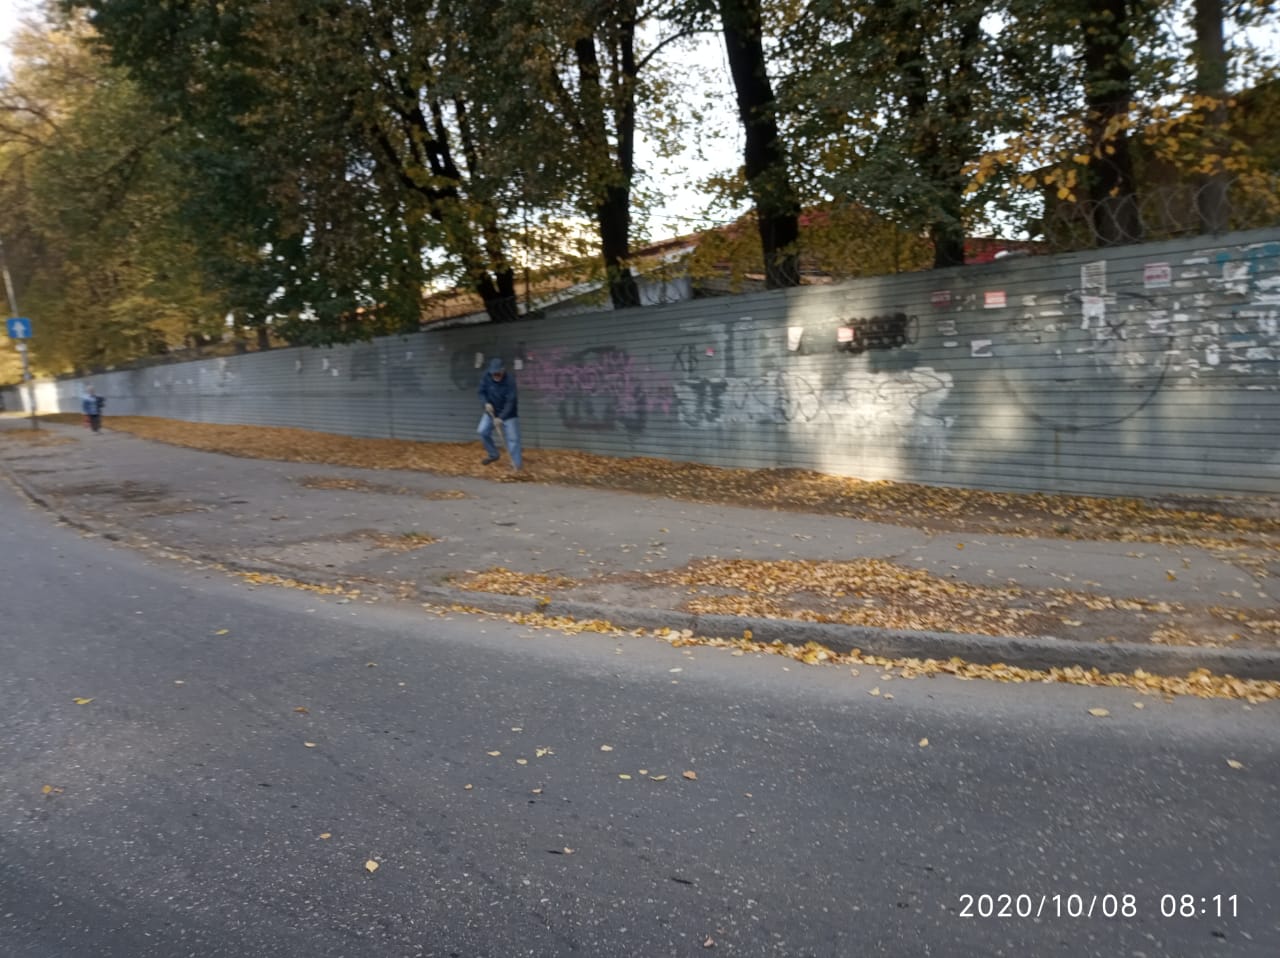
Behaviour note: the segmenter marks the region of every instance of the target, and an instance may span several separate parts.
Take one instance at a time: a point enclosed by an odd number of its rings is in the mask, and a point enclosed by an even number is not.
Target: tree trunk
[[[1137,205],[1136,186],[1127,126],[1133,92],[1130,62],[1129,10],[1127,0],[1085,0],[1081,19],[1088,132],[1092,156],[1085,180],[1093,211],[1093,224],[1098,244],[1104,246],[1139,241],[1142,237],[1142,226]]]
[[[745,137],[744,162],[746,181],[755,203],[768,289],[799,286],[797,242],[799,234],[799,203],[789,177],[787,162],[774,113],[774,95],[767,73],[762,38],[760,0],[720,0],[719,4],[727,56],[735,87],[739,114]]]
[[[486,312],[493,322],[510,322],[519,319],[518,302],[515,283],[515,273],[513,268],[509,266],[503,269],[483,272],[474,282],[474,287],[482,299]]]
[[[939,215],[933,227],[933,239],[935,250],[935,268],[964,265],[965,259],[964,199],[967,179],[964,171],[979,151],[972,134],[974,127],[974,91],[976,80],[975,59],[982,41],[981,14],[972,4],[949,1],[949,16],[955,18],[954,27],[959,49],[956,68],[946,79],[943,89],[948,126],[936,152],[938,159],[934,172],[939,194]]]
[[[615,309],[640,305],[639,286],[627,263],[629,256],[630,200],[629,190],[624,187],[608,187],[604,201],[596,208],[603,257],[607,273],[611,302]]]
[[[630,226],[630,188],[634,171],[635,81],[637,69],[633,47],[635,23],[631,4],[626,4],[620,12],[619,43],[620,76],[615,79],[624,89],[614,91],[617,156],[609,158],[608,115],[594,34],[581,35],[575,42],[574,48],[578,69],[585,140],[592,155],[587,162],[598,164],[595,171],[598,182],[594,185],[595,215],[611,302],[615,309],[640,305],[638,285],[628,265]],[[593,31],[597,24],[589,23],[586,28]]]
[[[1224,17],[1223,0],[1196,0],[1194,15],[1195,38],[1194,49],[1196,68],[1194,87],[1197,94],[1216,101],[1207,116],[1206,147],[1218,168],[1200,180],[1196,198],[1196,207],[1202,233],[1219,233],[1227,230],[1229,222],[1228,185],[1227,175],[1221,168],[1222,153],[1225,149],[1227,57],[1224,40]]]

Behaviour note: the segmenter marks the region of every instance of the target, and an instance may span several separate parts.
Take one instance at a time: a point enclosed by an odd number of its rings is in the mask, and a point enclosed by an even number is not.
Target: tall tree
[[[1134,29],[1142,11],[1142,0],[1075,0],[1079,24],[1086,117],[1086,146],[1092,158],[1084,177],[1096,235],[1102,246],[1137,241],[1143,237],[1130,136],[1134,95]]]
[[[151,109],[124,74],[109,67],[90,44],[91,34],[81,21],[30,27],[20,36],[13,77],[0,87],[0,163],[0,187],[5,199],[7,246],[21,288],[23,308],[37,318],[33,357],[43,371],[85,370],[171,349],[221,328],[220,297],[204,285],[190,237],[180,221],[179,177],[165,146],[175,133],[167,118]]]
[[[495,321],[516,318],[514,274],[484,169],[486,119],[474,114],[450,73],[467,44],[450,19],[458,5],[428,0],[390,0],[380,4],[314,3],[303,0],[202,0],[160,7],[145,0],[86,0],[116,59],[136,74],[153,97],[172,104],[201,136],[205,154],[238,190],[204,193],[205,213],[239,227],[235,247],[256,273],[271,277],[278,292],[261,308],[294,315],[293,334],[324,342],[417,324],[422,287],[443,255],[456,277],[476,291]]]
[[[985,141],[1013,121],[1010,105],[1018,100],[1022,78],[1007,68],[1011,55],[981,23],[986,15],[1006,13],[1005,4],[972,0],[824,0],[806,7],[802,15],[778,18],[785,64],[781,92],[789,129],[794,136],[810,192],[870,208],[906,228],[926,230],[933,243],[935,267],[962,264],[970,171]]]
[[[493,118],[492,136],[496,137],[509,166],[506,173],[522,211],[546,219],[566,210],[591,218],[614,307],[637,305],[639,293],[630,262],[634,213],[637,208],[636,138],[644,131],[663,148],[672,139],[674,127],[654,123],[670,96],[672,65],[661,56],[670,44],[698,28],[671,16],[656,17],[633,0],[602,3],[594,0],[489,0],[469,4],[473,61],[465,86]]]
[[[798,252],[800,201],[792,183],[787,155],[779,130],[775,97],[766,62],[760,0],[717,0],[726,52],[736,93],[739,118],[744,134],[744,173],[746,184],[754,202],[764,261],[767,287],[778,288],[799,285]]]
[[[1211,139],[1221,152],[1227,124],[1227,87],[1228,65],[1224,27],[1224,0],[1194,0],[1193,24],[1194,28],[1193,50],[1195,66],[1194,92],[1209,103],[1208,125]],[[1225,231],[1229,220],[1229,208],[1227,199],[1228,177],[1219,160],[1209,160],[1217,167],[1203,176],[1195,201],[1203,230],[1215,233]]]

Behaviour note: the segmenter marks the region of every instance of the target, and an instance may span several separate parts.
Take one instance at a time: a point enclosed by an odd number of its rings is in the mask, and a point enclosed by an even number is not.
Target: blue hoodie
[[[506,420],[518,417],[517,389],[513,375],[508,370],[500,383],[493,378],[493,373],[505,370],[504,362],[499,357],[494,357],[489,362],[478,389],[478,394],[482,401],[493,406],[497,419]]]

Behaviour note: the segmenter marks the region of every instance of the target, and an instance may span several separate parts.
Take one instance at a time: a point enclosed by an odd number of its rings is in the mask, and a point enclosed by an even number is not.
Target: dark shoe
[[[482,461],[482,465],[488,465],[498,460],[499,456],[495,455],[493,456],[486,456]]]

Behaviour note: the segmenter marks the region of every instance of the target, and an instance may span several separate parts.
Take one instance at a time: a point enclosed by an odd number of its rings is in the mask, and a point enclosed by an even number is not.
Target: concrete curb
[[[1157,675],[1180,676],[1197,669],[1243,678],[1279,680],[1280,652],[1185,646],[1151,646],[1132,643],[1092,643],[1049,636],[1026,638],[884,629],[783,619],[689,614],[680,611],[610,606],[571,600],[541,599],[421,585],[416,588],[416,598],[436,605],[461,605],[495,614],[538,613],[581,620],[603,620],[623,629],[668,629],[717,638],[737,638],[750,629],[754,641],[803,645],[812,641],[839,653],[855,651],[888,658],[948,659],[956,657],[978,664],[1000,664],[1029,669],[1078,667],[1095,668],[1104,673],[1142,670]],[[208,554],[190,556],[238,571],[268,573],[333,585],[354,581],[351,577],[329,576],[308,570],[266,564],[251,567]],[[116,530],[107,532],[60,511],[6,466],[0,465],[0,471],[24,496],[70,526],[115,540],[124,538]]]

